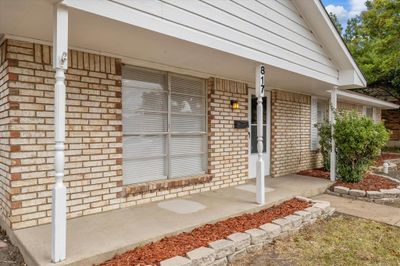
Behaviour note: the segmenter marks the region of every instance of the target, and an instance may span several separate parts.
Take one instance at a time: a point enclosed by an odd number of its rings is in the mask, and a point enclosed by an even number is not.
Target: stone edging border
[[[230,235],[225,239],[217,240],[208,244],[208,247],[201,247],[186,253],[186,257],[178,256],[162,261],[159,266],[224,266],[244,257],[248,253],[253,253],[261,250],[265,245],[269,245],[275,239],[287,236],[296,232],[303,226],[314,223],[319,218],[324,218],[333,214],[335,209],[330,206],[330,202],[314,200],[302,197],[295,197],[309,202],[312,206],[288,216],[274,220],[270,223],[262,225],[258,228],[251,229],[241,233],[235,233]]]
[[[328,194],[354,199],[382,204],[390,203],[400,201],[400,183],[397,188],[387,189],[380,189],[380,191],[367,191],[355,189],[350,189],[346,187],[340,186],[334,186],[333,191],[329,189],[327,191]],[[398,181],[393,179],[389,178],[390,179],[398,183]],[[379,175],[383,177],[387,178],[389,177]]]

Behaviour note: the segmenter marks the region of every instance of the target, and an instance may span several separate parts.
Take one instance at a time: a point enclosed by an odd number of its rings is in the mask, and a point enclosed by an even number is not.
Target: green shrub
[[[318,129],[320,138],[319,141],[320,147],[320,151],[322,155],[323,159],[323,166],[324,170],[329,171],[330,169],[330,162],[331,142],[331,126],[328,121],[325,121],[321,124],[316,125]]]
[[[374,123],[371,119],[361,115],[353,111],[354,112],[349,112],[337,113],[336,125],[335,126],[334,137],[336,145],[337,159],[337,173],[340,178],[347,182],[358,182],[362,180],[363,176],[371,165],[376,157],[380,155],[381,148],[384,147],[389,137],[389,133],[384,126],[382,122],[378,123]]]

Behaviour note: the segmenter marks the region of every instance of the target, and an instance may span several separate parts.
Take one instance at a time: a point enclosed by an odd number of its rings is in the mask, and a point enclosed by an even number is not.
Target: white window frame
[[[146,182],[161,180],[177,179],[186,177],[188,176],[178,176],[172,177],[171,170],[171,164],[172,158],[188,155],[201,155],[203,164],[202,167],[204,170],[195,175],[199,175],[206,174],[208,170],[208,138],[207,140],[208,132],[208,89],[206,85],[206,79],[180,74],[157,70],[133,66],[123,66],[133,69],[139,69],[147,71],[156,72],[165,75],[166,82],[165,83],[167,95],[167,130],[163,132],[136,132],[127,134],[123,132],[123,137],[136,136],[166,136],[166,150],[164,155],[156,156],[139,156],[134,158],[135,160],[156,158],[162,156],[165,160],[166,174],[166,178],[159,179],[155,178]],[[173,116],[171,98],[172,94],[177,94],[194,97],[203,98],[204,104],[204,131],[193,131],[189,132],[179,131],[172,131],[172,114]],[[176,155],[171,155],[172,136],[201,136],[205,139],[203,144],[201,153],[184,153]],[[172,76],[181,77],[188,79],[194,79],[202,82],[203,93],[200,95],[196,95],[173,92],[172,90],[171,79]],[[135,181],[128,182],[124,172],[123,181],[125,185],[144,183],[143,181],[133,182]],[[190,114],[184,114],[190,116],[200,116],[202,115]],[[125,160],[123,157],[123,164]]]
[[[380,122],[380,114],[381,110],[380,108],[376,108],[371,106],[363,106],[363,115],[370,118],[376,123]],[[367,109],[370,108],[372,109],[372,112],[371,117],[367,116]]]
[[[320,143],[319,145],[320,136],[319,132],[315,124],[319,124],[318,119],[319,110],[318,106],[322,103],[323,103],[324,108],[328,109],[326,114],[325,117],[326,120],[328,118],[329,106],[329,101],[326,99],[320,98],[313,96],[311,98],[311,122],[310,143],[310,150],[315,151],[320,149]]]

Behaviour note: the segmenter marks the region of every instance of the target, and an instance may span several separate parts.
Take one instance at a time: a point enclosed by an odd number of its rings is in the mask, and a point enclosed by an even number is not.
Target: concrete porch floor
[[[98,263],[113,257],[116,253],[121,253],[141,244],[156,240],[168,235],[190,230],[203,224],[210,223],[247,212],[253,212],[263,208],[268,207],[298,195],[308,197],[320,194],[331,185],[330,181],[317,178],[295,175],[290,175],[276,178],[266,178],[266,205],[261,207],[255,203],[255,181],[251,180],[244,185],[191,195],[178,199],[174,199],[146,204],[68,220],[67,227],[67,259],[56,265],[90,265]],[[13,231],[14,237],[28,265],[54,265],[51,261],[51,224]]]

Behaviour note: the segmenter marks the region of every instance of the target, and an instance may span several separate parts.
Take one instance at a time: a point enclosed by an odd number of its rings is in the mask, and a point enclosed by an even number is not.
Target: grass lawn
[[[244,265],[353,265],[400,265],[400,228],[387,225],[363,219],[340,215],[336,215],[326,220],[322,220],[311,226],[306,227],[293,236],[277,241],[259,253],[249,256],[242,260],[234,264],[235,266]]]

